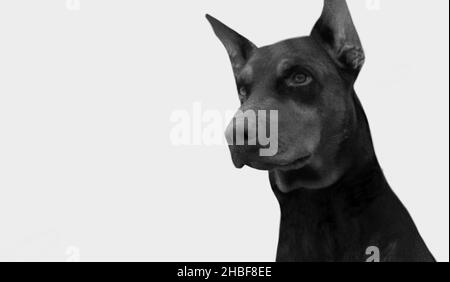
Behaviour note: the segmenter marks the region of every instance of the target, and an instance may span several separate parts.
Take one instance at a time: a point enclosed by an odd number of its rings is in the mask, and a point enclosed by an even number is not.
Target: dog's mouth
[[[233,158],[234,165],[238,168],[242,168],[246,165],[250,167],[258,170],[271,171],[277,170],[278,171],[287,171],[298,170],[306,166],[311,158],[311,155],[306,155],[292,162],[284,164],[275,163],[260,161],[261,160],[244,162],[237,159]]]
[[[307,155],[303,157],[302,157],[291,163],[290,164],[278,166],[273,169],[273,170],[286,171],[297,170],[302,168],[307,165],[307,164],[311,157],[311,155]]]

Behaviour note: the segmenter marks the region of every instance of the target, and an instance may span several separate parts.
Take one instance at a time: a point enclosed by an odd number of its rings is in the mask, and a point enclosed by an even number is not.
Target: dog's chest
[[[344,227],[339,228],[335,223],[326,222],[313,226],[311,222],[305,221],[305,224],[300,227],[294,224],[287,222],[282,222],[282,226],[279,241],[277,261],[328,261],[333,262],[337,261],[374,262],[395,260],[395,255],[397,247],[397,242],[385,240],[375,233],[371,236],[366,235],[368,234],[364,227],[351,223]]]
[[[282,209],[281,228],[279,243],[278,260],[284,261],[366,261],[370,256],[371,247],[375,247],[383,251],[384,254],[392,252],[392,248],[389,249],[387,244],[379,234],[377,226],[370,224],[370,212],[361,210],[359,205],[343,206],[338,198],[334,198],[333,201],[324,200],[322,203],[309,199],[293,206]]]

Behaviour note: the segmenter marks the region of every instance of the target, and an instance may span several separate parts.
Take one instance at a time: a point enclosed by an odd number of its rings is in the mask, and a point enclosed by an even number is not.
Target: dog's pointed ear
[[[365,60],[365,56],[359,36],[353,22],[346,0],[324,0],[324,6],[322,14],[320,18],[314,27],[311,36],[321,44],[340,67],[347,70],[356,77],[363,65]]]
[[[243,67],[251,55],[253,51],[258,48],[254,44],[247,39],[224,24],[210,15],[206,15],[207,20],[209,21],[215,33],[225,47],[227,51],[231,61],[234,72],[237,74],[239,70]]]

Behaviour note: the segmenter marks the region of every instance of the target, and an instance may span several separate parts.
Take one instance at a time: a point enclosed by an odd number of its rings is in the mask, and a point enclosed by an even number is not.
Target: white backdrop
[[[279,207],[270,189],[267,174],[247,169],[234,170],[226,146],[173,146],[169,137],[173,124],[169,119],[174,110],[192,111],[193,103],[200,102],[204,110],[237,110],[238,100],[227,55],[204,18],[204,13],[210,13],[247,36],[258,45],[270,44],[285,38],[307,35],[320,14],[322,0],[237,1],[197,0],[190,1],[96,0],[67,1],[62,0],[0,1],[0,260],[114,261],[118,260],[167,261],[274,261],[278,236]],[[368,57],[356,88],[368,114],[378,155],[390,183],[411,213],[427,243],[438,260],[449,261],[449,170],[448,0],[384,0],[376,1],[348,0]]]

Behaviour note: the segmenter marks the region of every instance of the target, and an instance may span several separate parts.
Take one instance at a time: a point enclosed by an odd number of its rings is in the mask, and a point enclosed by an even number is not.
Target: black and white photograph
[[[147,1],[142,0],[1,0],[0,9],[0,262],[135,262],[172,264],[166,275],[181,281],[190,279],[209,280],[260,279],[268,281],[278,276],[277,267],[288,261],[290,269],[308,262],[390,263],[395,262],[449,262],[449,2],[445,0],[283,0],[276,1],[238,0]]]

